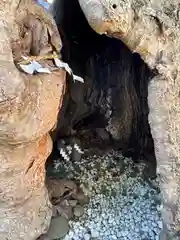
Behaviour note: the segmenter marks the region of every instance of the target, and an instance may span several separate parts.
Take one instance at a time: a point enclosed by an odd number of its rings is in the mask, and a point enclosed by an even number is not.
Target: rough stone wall
[[[39,47],[38,42],[40,45],[40,49],[47,44],[53,45],[58,52],[61,48],[61,41],[55,24],[51,17],[40,8],[35,6],[30,0],[9,0],[5,1],[0,1],[0,97],[0,200],[0,240],[19,240],[36,240],[39,236],[47,231],[51,219],[52,211],[45,184],[45,162],[52,149],[52,142],[48,133],[54,126],[63,96],[65,84],[65,72],[61,70],[55,72],[51,75],[46,74],[38,75],[28,75],[18,71],[14,63],[14,58],[18,55],[25,54],[30,55],[30,49],[32,49],[33,41],[37,40],[38,34],[33,27],[37,26],[36,16],[39,20],[39,25],[43,26],[40,39],[36,42],[35,47]],[[25,35],[20,34],[23,26],[26,25],[26,30],[31,37],[29,42],[25,41]],[[32,20],[25,23],[25,20],[30,14]],[[52,35],[57,37],[52,42]],[[23,46],[27,47],[25,50]],[[45,41],[50,38],[51,40]]]
[[[162,194],[163,205],[162,214],[165,226],[164,229],[168,228],[170,234],[178,233],[180,220],[179,192],[180,176],[180,170],[179,166],[180,162],[180,119],[180,107],[179,105],[180,97],[179,93],[180,89],[180,73],[179,69],[180,51],[180,11],[179,13],[180,6],[178,0],[166,1],[168,0],[161,0],[157,1],[153,0],[112,0],[78,0],[91,27],[100,34],[105,33],[111,36],[119,38],[134,52],[138,52],[151,69],[157,71],[156,77],[150,81],[149,88],[148,101],[150,110],[149,119],[152,134],[154,139],[157,162],[157,171],[159,178],[160,186]],[[168,236],[162,235],[163,240]]]

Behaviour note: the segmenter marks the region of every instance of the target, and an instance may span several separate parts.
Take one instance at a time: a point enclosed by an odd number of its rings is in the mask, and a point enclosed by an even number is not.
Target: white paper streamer
[[[74,75],[71,69],[68,64],[61,61],[60,59],[56,58],[53,60],[55,61],[55,65],[59,68],[63,68],[70,74],[68,75],[72,75],[73,76],[73,80],[76,81],[83,83],[84,83],[84,79],[76,75]]]
[[[38,61],[32,60],[34,61],[30,61],[30,63],[26,65],[24,64],[19,64],[21,68],[25,73],[33,75],[35,72],[49,74],[53,72],[49,70],[51,69],[45,68],[43,68],[42,65],[37,62]],[[54,61],[57,68],[61,68],[65,69],[66,72],[73,77],[74,82],[77,81],[83,83],[84,83],[84,79],[78,76],[73,74],[72,70],[67,63],[62,62],[60,59],[56,58],[54,58]],[[28,58],[26,57],[22,57],[26,60],[28,60]]]

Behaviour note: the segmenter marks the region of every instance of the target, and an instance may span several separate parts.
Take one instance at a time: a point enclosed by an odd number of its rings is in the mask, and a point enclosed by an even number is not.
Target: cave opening
[[[59,1],[54,1],[53,8],[53,14],[63,42],[62,59],[69,64],[75,74],[84,79],[84,84],[78,82],[74,82],[67,76],[67,90],[64,98],[63,105],[58,117],[58,122],[56,136],[59,139],[69,139],[72,135],[78,137],[81,141],[83,148],[91,146],[102,149],[110,147],[123,151],[124,156],[132,157],[135,162],[142,159],[151,164],[156,170],[156,162],[154,150],[154,145],[148,121],[148,115],[149,111],[147,99],[148,93],[148,83],[154,74],[150,70],[137,53],[132,53],[120,40],[109,37],[105,35],[100,35],[93,31],[89,25],[79,5],[78,0],[72,0],[70,1],[63,0]],[[115,9],[116,5],[111,6]]]

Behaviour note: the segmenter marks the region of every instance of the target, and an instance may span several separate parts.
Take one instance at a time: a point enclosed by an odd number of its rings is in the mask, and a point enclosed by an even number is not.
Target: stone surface
[[[74,210],[74,215],[77,217],[81,217],[84,213],[84,208],[82,206],[78,205],[76,206],[75,206],[73,210]]]
[[[31,55],[30,51],[38,56],[43,47],[51,46],[51,49],[61,50],[61,41],[54,22],[50,16],[29,0],[0,1],[0,25],[1,29],[0,34],[0,164],[1,162],[0,177],[0,236],[1,240],[10,239],[17,240],[21,239],[28,240],[33,240],[37,238],[48,230],[52,212],[51,206],[45,184],[45,161],[51,152],[52,146],[52,142],[48,132],[52,129],[56,122],[58,110],[61,105],[65,83],[65,72],[61,70],[55,72],[51,75],[36,75],[32,76],[21,73],[15,65],[14,62],[20,61],[22,55]],[[40,31],[43,27],[44,32]],[[37,21],[37,15],[40,20]]]
[[[180,51],[180,44],[179,40],[180,34],[180,24],[179,5],[177,0],[168,1],[164,0],[159,1],[133,0],[127,1],[91,0],[87,2],[86,0],[78,0],[81,6],[89,23],[95,31],[119,38],[134,52],[138,52],[152,70],[156,70],[157,76],[150,82],[149,87],[148,101],[150,110],[149,120],[155,145],[155,150],[157,161],[157,168],[164,207],[162,214],[165,224],[169,231],[173,234],[179,230],[180,214],[179,201],[180,201],[178,188],[180,179],[179,180],[180,146],[180,125],[179,121],[180,117],[179,93],[180,89],[180,73],[179,69]],[[167,223],[164,213],[170,210],[173,218]]]
[[[49,230],[48,231],[47,236],[52,240],[54,240],[64,237],[67,233],[69,229],[68,223],[66,219],[64,217],[60,216],[59,217],[53,218],[52,218]]]

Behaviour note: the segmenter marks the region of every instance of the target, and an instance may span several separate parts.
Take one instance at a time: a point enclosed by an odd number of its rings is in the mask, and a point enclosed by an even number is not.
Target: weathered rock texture
[[[119,38],[134,52],[138,52],[151,69],[157,71],[156,77],[150,82],[149,87],[148,101],[150,110],[149,120],[155,145],[155,150],[157,161],[157,171],[159,175],[160,186],[162,192],[163,206],[162,214],[165,225],[171,233],[176,233],[179,229],[180,219],[179,196],[180,172],[179,168],[180,160],[180,121],[180,105],[179,107],[180,98],[179,94],[180,88],[180,73],[179,69],[180,51],[180,42],[179,44],[180,33],[179,29],[180,23],[180,8],[179,1],[175,0],[170,1],[162,0],[157,1],[135,0],[126,1],[118,0],[111,1],[107,0],[78,0],[89,23],[93,29],[99,33],[106,33],[111,36]]]
[[[132,156],[134,160],[138,160],[140,156],[141,158],[148,160],[152,163],[155,159],[154,155],[153,142],[148,121],[148,114],[149,110],[147,101],[148,85],[149,80],[152,74],[148,67],[137,54],[133,54],[119,39],[111,38],[99,34],[92,30],[85,17],[77,0],[55,0],[52,8],[52,12],[62,37],[63,47],[62,56],[63,60],[69,64],[75,74],[84,78],[84,84],[76,82],[68,81],[67,91],[63,101],[63,106],[60,111],[58,125],[56,130],[60,137],[64,136],[71,135],[71,129],[76,130],[77,135],[82,139],[82,135],[88,138],[87,132],[90,132],[88,142],[96,148],[102,147],[106,148],[110,146],[121,148],[125,155]],[[105,141],[102,140],[106,134]]]
[[[48,134],[55,124],[59,108],[63,95],[65,83],[65,71],[55,71],[52,75],[41,75],[29,76],[19,72],[14,63],[14,59],[18,60],[21,54],[27,55],[39,55],[42,48],[48,46],[50,49],[52,45],[58,52],[61,48],[61,41],[55,25],[51,17],[44,13],[42,9],[34,5],[31,1],[9,0],[0,2],[0,108],[0,162],[1,166],[0,173],[0,239],[19,240],[34,240],[47,230],[52,214],[51,207],[44,181],[45,177],[45,162],[52,149],[52,142]]]

